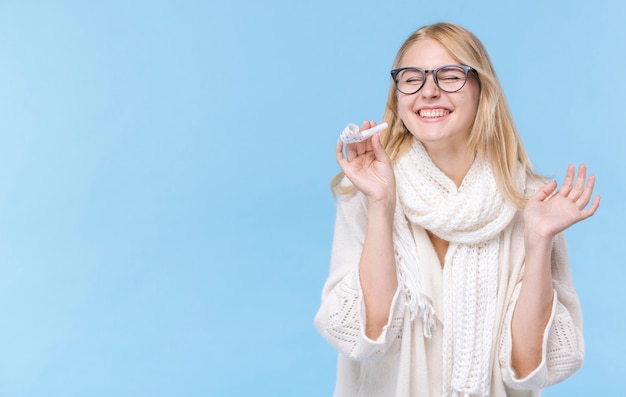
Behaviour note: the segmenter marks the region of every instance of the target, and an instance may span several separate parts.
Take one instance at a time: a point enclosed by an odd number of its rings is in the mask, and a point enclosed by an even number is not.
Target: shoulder
[[[530,197],[540,189],[546,182],[541,176],[527,174],[525,178],[524,193],[525,197]]]

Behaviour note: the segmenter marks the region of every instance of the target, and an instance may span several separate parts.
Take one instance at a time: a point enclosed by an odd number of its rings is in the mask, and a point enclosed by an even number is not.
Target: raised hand
[[[586,167],[583,163],[579,168],[577,177],[575,178],[575,165],[569,165],[562,187],[556,192],[557,182],[553,181],[545,185],[534,194],[529,200],[524,211],[524,217],[527,236],[531,234],[538,237],[550,238],[578,222],[593,216],[600,204],[600,196],[596,196],[588,207],[593,191],[595,180],[595,175],[586,176]]]
[[[343,149],[343,141],[338,141],[336,148],[336,158],[337,162],[345,174],[356,187],[368,197],[368,200],[395,200],[395,179],[391,162],[380,142],[379,133],[376,134],[364,141],[355,143],[347,144],[344,158]],[[361,127],[361,130],[372,128],[377,124],[375,122],[365,121]]]

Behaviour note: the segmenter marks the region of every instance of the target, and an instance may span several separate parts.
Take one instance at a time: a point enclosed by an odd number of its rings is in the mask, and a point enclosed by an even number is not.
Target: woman
[[[584,351],[579,303],[570,275],[563,231],[573,224],[595,214],[600,198],[591,199],[595,177],[586,178],[586,166],[569,166],[563,185],[557,190],[556,182],[545,183],[534,171],[515,128],[501,88],[484,47],[473,34],[455,24],[441,23],[420,28],[406,40],[396,56],[384,120],[390,128],[362,142],[347,145],[343,155],[343,142],[337,143],[336,156],[342,171],[334,180],[333,188],[337,196],[337,213],[330,274],[323,290],[322,303],[315,320],[319,332],[340,351],[335,396],[538,396],[542,388],[567,378],[582,365]],[[376,124],[367,120],[360,128],[367,129]]]

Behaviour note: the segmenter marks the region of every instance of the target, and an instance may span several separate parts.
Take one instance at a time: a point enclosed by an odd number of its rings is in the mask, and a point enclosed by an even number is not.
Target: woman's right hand
[[[379,133],[375,134],[362,142],[347,144],[345,158],[343,152],[343,141],[338,141],[336,151],[336,158],[339,165],[351,182],[366,196],[368,201],[367,218],[367,227],[358,269],[365,309],[366,324],[362,324],[367,337],[373,340],[378,339],[388,321],[393,299],[398,287],[393,240],[393,222],[396,204],[395,179],[390,159],[381,145]],[[365,121],[360,130],[372,128],[376,123]]]
[[[392,165],[390,160],[380,142],[379,132],[364,141],[356,143],[347,144],[345,158],[343,152],[343,143],[341,140],[337,143],[336,152],[336,158],[337,162],[350,181],[367,197],[370,203],[380,201],[395,204],[395,179]],[[376,126],[375,122],[365,121],[361,127],[361,131]]]

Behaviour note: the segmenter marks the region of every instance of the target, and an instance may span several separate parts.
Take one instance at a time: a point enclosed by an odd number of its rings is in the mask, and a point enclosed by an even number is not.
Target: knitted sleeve
[[[366,231],[367,217],[366,198],[359,192],[351,194],[343,194],[338,197],[335,230],[331,258],[330,273],[322,292],[322,302],[315,319],[315,325],[322,336],[339,351],[353,360],[359,361],[383,356],[387,352],[398,347],[399,343],[394,343],[401,338],[400,332],[403,320],[404,304],[399,291],[394,296],[387,323],[377,340],[372,340],[365,335],[365,306],[359,279],[358,267]]]
[[[545,329],[542,351],[542,360],[538,367],[523,379],[517,378],[511,364],[511,321],[516,300],[519,293],[520,284],[517,285],[513,301],[507,312],[500,352],[500,359],[504,380],[507,386],[515,389],[530,390],[540,389],[557,383],[569,377],[582,366],[584,355],[584,344],[582,332],[582,318],[579,300],[573,286],[569,265],[564,234],[560,233],[554,240],[552,255],[552,268],[554,292],[554,301],[551,316]]]

